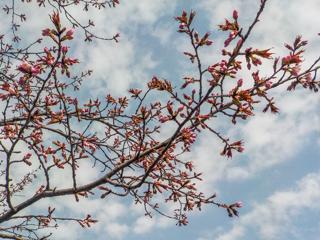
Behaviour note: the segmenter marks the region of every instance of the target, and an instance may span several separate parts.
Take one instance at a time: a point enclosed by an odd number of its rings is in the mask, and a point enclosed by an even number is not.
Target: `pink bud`
[[[23,85],[26,81],[25,77],[20,77],[18,83],[20,84],[18,85]]]
[[[24,157],[25,160],[29,159],[32,155],[31,153],[27,153]]]
[[[18,70],[22,71],[20,72],[29,73],[30,71],[30,67],[31,67],[29,63],[25,61],[23,61],[21,65],[18,66]]]
[[[118,33],[113,37],[116,42],[119,42],[120,34],[121,33]]]
[[[42,31],[42,36],[49,36],[51,34],[51,30],[48,28],[43,30]]]
[[[265,84],[265,87],[268,89],[270,89],[272,85],[272,82],[271,81],[267,81]]]
[[[238,18],[238,13],[235,9],[233,12],[233,17],[236,21]]]
[[[237,202],[233,205],[238,208],[239,208],[243,207],[243,203],[240,201]]]
[[[74,29],[72,28],[68,30],[66,34],[66,35],[70,36],[68,35],[73,35],[74,31]]]
[[[207,40],[206,43],[207,47],[208,46],[212,45],[213,41],[211,40]]]
[[[178,112],[180,112],[184,109],[184,105],[180,105],[178,109]]]
[[[63,52],[61,53],[65,53],[64,54],[68,52],[68,47],[66,46],[62,46],[61,51]]]
[[[38,75],[41,71],[41,70],[40,66],[35,66],[37,67],[31,67],[31,74],[34,75]]]
[[[74,29],[72,28],[70,29],[66,32],[65,39],[69,40],[73,39]]]
[[[23,61],[23,63],[19,65],[17,69],[20,71],[24,73],[35,75],[39,74],[41,71],[41,67],[39,66],[33,66],[28,63],[29,62]]]
[[[238,153],[239,151],[240,153],[244,151],[244,147],[240,146],[238,149]]]
[[[60,20],[59,13],[58,12],[54,12],[51,17],[53,23],[57,26],[61,25],[60,24]]]

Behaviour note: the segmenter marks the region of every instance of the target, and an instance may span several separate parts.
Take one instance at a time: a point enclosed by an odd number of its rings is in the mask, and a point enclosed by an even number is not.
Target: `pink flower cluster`
[[[37,75],[41,73],[41,67],[39,65],[33,66],[27,62],[25,61],[23,61],[23,63],[19,65],[17,69],[23,73],[32,75],[33,76]]]
[[[184,143],[184,146],[187,148],[195,142],[197,134],[189,128],[184,128],[181,132],[182,139]]]

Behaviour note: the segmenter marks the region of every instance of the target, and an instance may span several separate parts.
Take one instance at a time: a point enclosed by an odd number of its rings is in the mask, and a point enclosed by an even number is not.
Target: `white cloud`
[[[147,217],[143,216],[141,217],[139,217],[136,221],[133,228],[134,233],[139,234],[141,234],[146,233],[151,231],[155,223],[155,220],[152,218]]]
[[[48,232],[54,232],[54,238],[58,240],[73,239],[81,239],[80,235],[84,234],[85,229],[81,228],[81,226],[72,222],[66,222],[62,224],[59,224],[59,227],[56,229],[48,229],[47,233]]]
[[[249,177],[262,170],[279,164],[285,161],[290,161],[308,142],[308,135],[320,131],[320,119],[317,110],[319,107],[320,97],[305,91],[297,91],[295,93],[284,95],[278,97],[278,105],[280,108],[280,114],[275,116],[268,114],[259,113],[242,126],[239,134],[245,141],[247,164],[245,165],[231,167],[227,177],[233,179],[239,179]],[[231,135],[236,134],[232,130]]]
[[[117,200],[111,201],[105,200],[99,211],[101,215],[104,219],[109,219],[107,220],[112,221],[114,220],[128,215],[128,209],[126,205],[116,201]]]
[[[156,24],[151,33],[155,38],[157,38],[164,47],[168,46],[171,40],[173,40],[173,36],[172,36],[175,32],[176,29],[173,27],[172,23],[167,23],[163,24]]]
[[[319,211],[320,191],[320,172],[308,174],[298,182],[294,188],[284,191],[278,191],[272,194],[265,202],[257,203],[250,212],[240,217],[238,221],[235,222],[233,228],[229,231],[218,236],[217,240],[235,240],[246,239],[246,234],[250,234],[248,230],[257,232],[260,238],[258,239],[277,239],[283,236],[288,236],[288,234],[294,231],[294,227],[292,225],[292,219],[300,217],[306,209],[311,209],[314,211]],[[308,217],[304,215],[303,217]]]
[[[198,145],[194,146],[191,152],[188,156],[188,159],[193,161],[196,171],[203,173],[202,177],[204,180],[203,182],[199,182],[199,190],[210,194],[218,190],[216,184],[224,175],[228,165],[230,164],[230,161],[221,156],[220,153],[223,147],[222,143],[218,140],[211,134],[204,134],[200,139]]]
[[[110,93],[113,95],[121,95],[125,94],[133,83],[139,87],[144,86],[147,81],[152,77],[145,73],[157,65],[149,52],[139,58],[139,50],[135,48],[134,44],[127,39],[122,41],[118,44],[114,43],[110,43],[100,42],[87,53],[87,56],[83,54],[83,59],[82,61],[86,69],[93,69],[93,73],[89,81],[84,82],[85,87],[90,90],[90,95],[106,95]],[[96,79],[93,82],[92,79]]]
[[[145,216],[138,217],[131,227],[132,227],[132,231],[136,234],[144,234],[149,233],[154,230],[157,229],[161,229],[166,228],[172,226],[174,222],[172,219],[168,219],[167,217],[159,216],[154,215],[152,218]]]
[[[121,239],[129,232],[129,228],[128,226],[124,224],[114,223],[109,223],[106,225],[106,229],[105,229],[109,236],[113,238],[114,239]]]
[[[243,236],[244,232],[244,228],[241,226],[234,226],[230,232],[226,235],[219,236],[219,239],[217,240],[229,240],[238,239]]]

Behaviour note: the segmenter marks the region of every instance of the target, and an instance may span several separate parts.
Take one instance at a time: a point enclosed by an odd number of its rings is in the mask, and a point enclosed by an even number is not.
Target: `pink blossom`
[[[15,138],[18,131],[18,127],[17,126],[9,125],[5,125],[3,131],[4,129],[5,139],[8,138]]]
[[[34,75],[38,75],[41,71],[41,70],[40,66],[34,66],[36,67],[32,67],[31,70],[31,74]]]
[[[88,147],[93,153],[96,149],[96,145],[86,140],[83,140],[83,146]]]
[[[302,60],[300,56],[301,55],[295,54],[291,54],[283,58],[282,59],[282,63],[283,65],[298,64],[302,62]]]
[[[39,66],[33,66],[27,62],[26,61],[22,61],[24,62],[20,65],[19,65],[17,69],[22,72],[25,73],[33,75],[38,75],[41,71],[41,67]]]
[[[294,76],[298,76],[300,71],[301,70],[299,65],[297,65],[291,69],[293,70],[291,71]]]
[[[34,130],[31,134],[30,136],[32,141],[33,141],[34,144],[38,144],[38,143],[42,142],[42,131],[40,130]]]
[[[197,135],[189,128],[184,128],[181,132],[182,139],[184,143],[185,147],[187,147],[194,143],[196,139]]]
[[[31,65],[25,61],[24,60],[22,64],[18,66],[18,70],[25,73],[29,73],[31,69]]]

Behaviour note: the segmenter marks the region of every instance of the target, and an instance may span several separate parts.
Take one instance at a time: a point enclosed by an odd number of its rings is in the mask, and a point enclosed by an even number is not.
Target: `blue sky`
[[[83,239],[140,240],[149,239],[160,240],[164,239],[205,240],[244,240],[263,239],[270,240],[303,239],[314,240],[319,239],[320,231],[320,145],[320,95],[302,89],[290,94],[280,88],[274,95],[281,112],[277,115],[257,113],[254,117],[236,126],[222,121],[216,123],[223,128],[228,136],[235,136],[244,139],[246,152],[229,160],[220,156],[221,143],[210,134],[201,135],[191,153],[184,158],[193,160],[196,166],[204,175],[204,180],[199,187],[205,192],[216,192],[221,201],[229,202],[242,201],[245,205],[240,211],[240,218],[229,218],[223,210],[208,205],[200,212],[195,212],[189,215],[189,225],[185,227],[177,227],[174,222],[155,214],[152,219],[145,217],[142,209],[132,204],[131,199],[84,200],[77,205],[63,197],[54,201],[59,211],[69,213],[85,213],[89,211],[101,221],[95,227],[85,231],[75,224],[65,223],[56,232],[54,239]],[[184,74],[196,70],[182,57],[182,52],[188,49],[187,41],[176,32],[177,25],[173,18],[184,9],[188,10],[192,9],[197,12],[196,25],[201,32],[210,31],[215,45],[209,50],[201,53],[205,63],[214,63],[218,58],[217,54],[221,48],[224,35],[217,31],[217,25],[235,9],[239,10],[240,21],[246,26],[254,17],[258,0],[241,1],[237,0],[201,0],[197,1],[185,0],[122,0],[118,8],[88,13],[96,20],[97,33],[111,35],[120,31],[121,39],[118,44],[107,42],[96,41],[88,45],[82,42],[81,33],[76,33],[77,38],[72,48],[79,58],[83,67],[93,69],[93,75],[84,85],[83,97],[101,95],[111,92],[117,95],[124,94],[130,87],[142,87],[155,75],[178,82]],[[320,40],[318,36],[320,22],[318,16],[320,9],[319,0],[305,1],[303,7],[300,0],[270,0],[260,22],[250,39],[250,43],[257,48],[273,47],[273,52],[280,55],[285,53],[283,43],[292,41],[296,35],[301,34],[311,43],[306,54],[306,65],[320,53]],[[32,38],[29,33],[37,29],[41,30],[47,20],[47,12],[42,12],[37,18],[33,16],[30,9],[26,9],[30,22],[25,25],[24,33],[28,38]],[[87,168],[83,172],[83,179],[96,171]],[[51,200],[41,201],[39,208],[45,207]],[[78,11],[74,12],[80,18],[87,18]],[[268,73],[268,65],[261,70]]]

